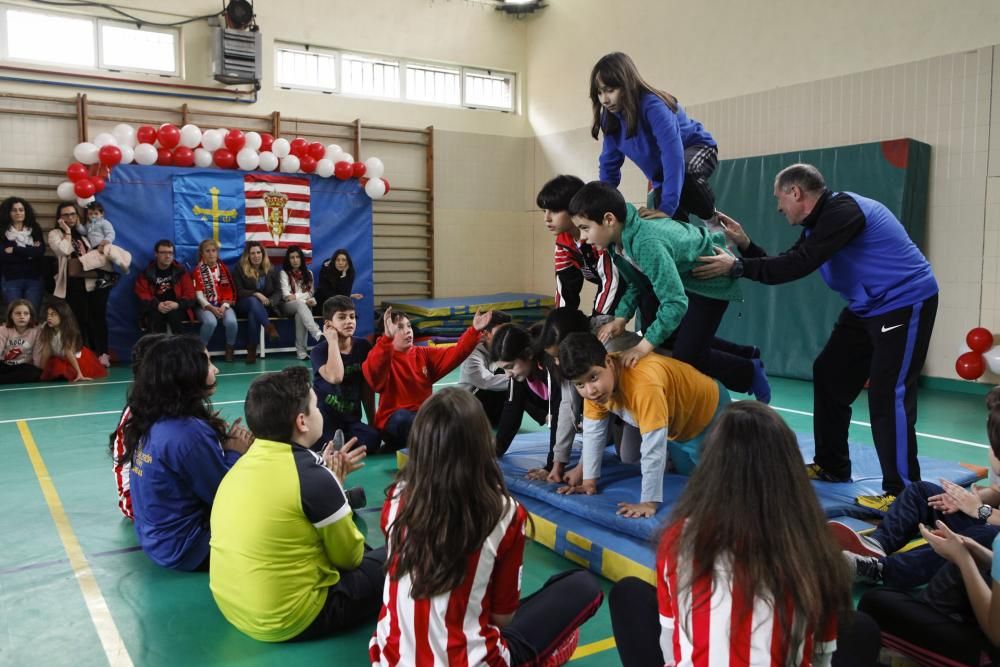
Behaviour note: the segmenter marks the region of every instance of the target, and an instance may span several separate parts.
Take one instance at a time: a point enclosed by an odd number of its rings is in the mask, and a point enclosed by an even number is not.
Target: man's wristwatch
[[[983,521],[987,521],[992,514],[994,509],[991,505],[986,504],[979,506],[977,514],[979,519]]]
[[[734,263],[731,267],[728,274],[730,278],[741,278],[744,274],[744,264],[742,259],[736,258]]]

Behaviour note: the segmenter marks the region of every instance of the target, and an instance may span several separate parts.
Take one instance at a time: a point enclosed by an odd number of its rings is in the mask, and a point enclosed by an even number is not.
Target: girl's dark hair
[[[91,201],[93,202],[88,203],[86,207],[86,211],[97,211],[103,215],[105,212],[103,205],[96,201]]]
[[[300,247],[296,246],[290,246],[286,251],[283,261],[282,270],[290,274],[293,269],[290,264],[290,257],[294,254],[298,254],[300,258],[300,265],[299,269],[302,274],[302,285],[307,290],[313,290],[313,280],[311,272],[306,264],[306,259],[304,254]]]
[[[62,347],[65,354],[74,354],[82,349],[83,344],[81,335],[74,314],[65,300],[53,298],[44,307],[46,311],[50,309],[56,312],[60,320],[58,330]],[[56,332],[46,325],[41,329],[38,343],[44,347],[50,347]]]
[[[802,644],[806,630],[818,631],[850,606],[851,581],[843,557],[828,530],[825,516],[807,477],[795,435],[774,410],[756,400],[730,403],[705,439],[701,459],[671,514],[671,526],[682,526],[678,539],[660,541],[660,553],[687,564],[678,579],[679,595],[690,594],[693,613],[708,612],[712,596],[698,594],[692,583],[714,575],[716,567],[725,563],[733,569],[734,600],[747,600],[750,606],[733,613],[751,615],[754,597],[770,601],[786,641],[783,647],[788,665],[795,656],[789,653]]]
[[[169,336],[151,345],[144,355],[129,396],[128,405],[131,410],[131,416],[124,428],[125,451],[122,459],[130,462],[141,440],[146,437],[154,424],[161,419],[191,417],[205,421],[222,442],[226,436],[226,424],[210,406],[211,387],[205,384],[210,363],[205,353],[205,346],[199,338],[192,336]]]
[[[643,79],[629,55],[619,52],[613,52],[602,57],[593,67],[590,79],[590,94],[593,110],[592,138],[597,139],[601,131],[610,134],[617,134],[620,129],[619,120],[615,115],[606,111],[600,101],[598,94],[598,77],[603,86],[622,89],[620,112],[626,123],[626,137],[633,137],[637,130],[640,114],[641,97],[645,93],[656,95],[667,105],[670,110],[676,113],[679,107],[677,100],[673,95],[654,87]]]
[[[346,259],[348,264],[347,277],[353,282],[355,275],[355,271],[352,258],[347,250],[343,248],[339,248],[331,255],[330,264],[331,268],[335,269],[334,265],[337,257],[343,255]]]
[[[134,378],[137,376],[141,367],[146,354],[150,348],[157,343],[168,338],[170,334],[162,333],[151,333],[140,337],[132,347],[131,356],[131,370]],[[122,463],[115,458],[115,442],[117,430],[111,432],[109,436],[109,453],[116,463]],[[130,388],[126,395],[126,406],[123,410],[123,414],[128,409],[129,397],[131,390]]]
[[[492,359],[497,362],[510,362],[518,360],[533,361],[537,358],[533,339],[527,331],[518,325],[508,324],[496,328],[492,341],[490,352]]]
[[[399,511],[389,530],[387,542],[391,545],[390,571],[395,581],[408,574],[411,581],[411,594],[414,599],[426,599],[456,589],[466,577],[466,561],[469,555],[479,549],[513,502],[510,497],[496,459],[494,436],[483,408],[472,394],[457,388],[447,388],[433,395],[419,410],[408,437],[409,460],[396,479],[402,485]]]
[[[22,204],[25,211],[24,225],[31,230],[31,235],[34,241],[41,243],[43,239],[42,231],[37,221],[35,212],[31,204],[22,198],[12,196],[0,202],[0,230],[7,231],[12,225],[11,211],[14,205],[18,203]]]
[[[33,305],[31,301],[22,298],[13,300],[7,305],[6,314],[5,326],[9,328],[14,328],[15,324],[13,320],[13,312],[16,307],[21,306],[25,306],[29,309],[30,316],[28,325],[28,329],[37,326],[37,316]]]
[[[536,358],[544,359],[549,372],[555,374],[558,380],[562,378],[559,368],[558,359],[551,359],[546,350],[551,347],[558,346],[567,335],[574,333],[586,333],[590,331],[590,319],[576,308],[561,307],[552,310],[546,318],[536,344]]]

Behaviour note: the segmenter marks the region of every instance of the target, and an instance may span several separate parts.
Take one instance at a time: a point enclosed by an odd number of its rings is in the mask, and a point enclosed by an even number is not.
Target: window
[[[4,8],[6,21],[5,40],[5,57],[11,59],[92,68],[96,66],[96,56],[94,26],[92,19],[9,8]]]
[[[457,106],[461,104],[461,82],[460,69],[420,64],[406,64],[406,99],[413,101],[438,103]]]
[[[4,59],[79,68],[135,71],[160,74],[179,75],[179,31],[175,29],[147,27],[140,28],[131,23],[92,18],[87,16],[38,11],[0,5],[0,56]]]
[[[276,51],[275,78],[276,86],[313,89],[332,92],[336,90],[337,77],[336,72],[336,55],[332,53],[284,46],[279,46]]]
[[[285,43],[277,45],[275,51],[275,85],[280,88],[315,90],[363,97],[460,107],[515,111],[516,77],[514,73],[388,57],[373,54],[349,53],[332,49]]]
[[[507,73],[498,73],[489,71],[466,69],[464,76],[465,92],[464,103],[469,106],[484,107],[507,110],[513,110],[513,93],[514,75]]]
[[[342,92],[374,97],[400,98],[399,62],[375,57],[343,54],[341,58],[342,66]]]
[[[138,28],[131,24],[105,21],[99,21],[101,50],[100,67],[107,69],[146,71],[163,74],[179,74],[177,59],[177,31],[158,29],[148,27]]]

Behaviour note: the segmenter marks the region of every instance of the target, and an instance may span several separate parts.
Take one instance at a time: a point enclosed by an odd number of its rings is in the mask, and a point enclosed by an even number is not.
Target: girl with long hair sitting
[[[306,265],[305,255],[299,247],[292,246],[287,249],[279,279],[281,297],[279,311],[283,314],[295,318],[295,345],[297,357],[303,360],[309,358],[307,347],[307,334],[312,336],[316,342],[322,340],[323,336],[313,316],[312,309],[317,303],[314,294],[315,285],[312,273]]]
[[[659,541],[655,588],[636,578],[621,579],[610,594],[612,624],[619,653],[624,666],[715,664],[791,666],[830,665],[835,648],[851,649],[852,655],[839,654],[834,664],[874,666],[878,651],[878,634],[868,617],[853,624],[850,640],[837,622],[851,610],[851,580],[839,549],[827,530],[824,514],[806,475],[796,437],[776,412],[759,402],[743,401],[728,405],[704,443],[701,458],[671,514],[671,518]]]
[[[42,381],[61,378],[74,382],[106,377],[108,372],[93,351],[84,346],[81,334],[72,311],[68,303],[62,300],[53,300],[45,305],[46,319],[39,338],[42,351],[43,366]]]
[[[155,562],[164,567],[186,571],[207,571],[209,551],[209,518],[216,491],[224,475],[249,447],[253,436],[235,422],[231,427],[212,409],[210,398],[215,391],[217,369],[211,362],[204,344],[195,337],[171,336],[153,344],[145,353],[128,398],[129,417],[124,426],[124,450],[118,457],[131,461],[130,486],[136,533],[142,550]]]
[[[564,664],[576,646],[579,626],[596,612],[604,596],[591,573],[580,570],[554,575],[539,591],[521,601],[521,577],[528,512],[510,496],[495,457],[495,447],[488,419],[474,395],[455,387],[436,393],[420,408],[409,435],[409,462],[389,488],[381,522],[387,537],[388,557],[384,601],[370,646],[370,658],[373,665],[456,664],[499,666]]]

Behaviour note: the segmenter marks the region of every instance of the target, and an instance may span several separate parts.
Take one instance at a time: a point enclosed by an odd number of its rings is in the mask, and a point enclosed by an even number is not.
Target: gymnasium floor
[[[0,605],[3,628],[0,652],[1,665],[190,665],[365,664],[371,626],[338,638],[304,644],[270,645],[250,640],[228,625],[216,608],[209,592],[207,574],[180,574],[156,567],[138,550],[131,525],[118,514],[106,438],[116,424],[130,374],[126,368],[115,368],[105,381],[85,384],[39,384],[0,388],[0,490],[0,534],[4,537],[0,560]],[[920,449],[926,455],[986,465],[985,413],[982,396],[923,389],[920,400]],[[254,367],[216,362],[221,372],[214,402],[229,421],[241,415],[246,388],[256,375],[298,362],[288,358],[271,357]],[[371,544],[384,543],[376,522],[379,500],[395,469],[394,458],[374,458],[349,481],[365,486],[371,507],[360,515]],[[582,630],[580,647],[571,664],[580,666],[617,665],[606,604]],[[796,431],[810,430],[811,390],[807,382],[775,379],[773,403]],[[533,591],[550,575],[572,564],[529,542],[525,558],[524,591]],[[868,425],[853,425],[851,439],[871,444]],[[868,420],[864,395],[854,411],[859,422]],[[438,385],[455,383],[457,370]]]

